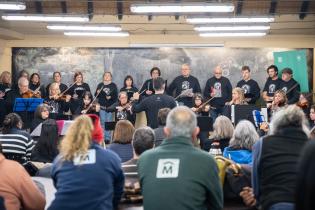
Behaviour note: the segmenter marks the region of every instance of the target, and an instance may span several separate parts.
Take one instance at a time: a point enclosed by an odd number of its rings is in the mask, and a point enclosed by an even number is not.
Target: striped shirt
[[[31,153],[34,146],[34,144],[33,140],[30,135],[26,132],[18,129],[12,129],[9,134],[0,134],[0,142],[2,146],[2,151],[5,156],[9,159],[17,161],[21,163],[21,164],[25,163],[30,160]]]

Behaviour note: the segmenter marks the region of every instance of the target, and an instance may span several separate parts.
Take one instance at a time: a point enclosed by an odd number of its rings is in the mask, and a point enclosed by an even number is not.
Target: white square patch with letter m
[[[157,168],[156,177],[159,178],[176,178],[178,177],[180,160],[178,159],[159,159]]]

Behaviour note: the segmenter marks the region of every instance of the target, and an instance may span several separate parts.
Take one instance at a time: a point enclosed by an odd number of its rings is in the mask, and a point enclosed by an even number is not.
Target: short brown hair
[[[243,66],[241,70],[243,71],[248,70],[250,72],[251,71],[249,67],[250,66]]]
[[[122,120],[118,121],[115,127],[113,141],[113,143],[126,144],[127,144],[131,143],[132,139],[135,129],[131,122],[127,120]]]

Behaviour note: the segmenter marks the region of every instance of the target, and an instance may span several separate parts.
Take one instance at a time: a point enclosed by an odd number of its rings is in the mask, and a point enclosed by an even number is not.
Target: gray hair
[[[153,148],[155,139],[155,134],[153,129],[149,127],[145,126],[137,129],[135,131],[132,138],[132,145],[136,154],[137,155],[139,156],[140,155],[145,151],[149,149]]]
[[[290,105],[287,107],[282,109],[275,113],[271,121],[269,134],[272,135],[279,133],[282,129],[290,126],[293,127],[301,128],[308,137],[310,134],[310,132],[308,128],[308,122],[303,111],[298,107],[295,105]]]
[[[220,115],[222,116],[217,117],[213,125],[214,133],[214,138],[219,139],[224,139],[228,138],[229,140],[232,136],[234,131],[234,129],[233,125],[231,121],[228,117],[224,116]]]
[[[252,148],[255,143],[259,138],[259,136],[254,126],[250,121],[246,120],[241,120],[236,126],[232,137],[229,143],[229,146],[235,148],[239,149],[243,149],[252,150]]]
[[[197,127],[197,119],[195,114],[189,108],[184,106],[180,106],[173,109],[168,115],[166,122],[166,127],[170,129],[170,136],[168,137],[182,136],[187,137],[191,137],[195,128]]]
[[[18,86],[20,86],[22,84],[27,84],[25,83],[29,84],[29,82],[27,78],[23,77],[19,78],[18,82]]]

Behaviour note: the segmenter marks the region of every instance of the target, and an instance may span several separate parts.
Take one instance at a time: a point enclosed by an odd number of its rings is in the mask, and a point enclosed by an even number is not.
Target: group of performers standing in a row
[[[154,81],[162,76],[159,68],[155,67],[150,70],[151,78],[145,81],[139,91],[134,85],[133,77],[129,75],[124,78],[124,86],[118,91],[117,85],[112,82],[112,74],[108,72],[103,73],[103,81],[97,85],[96,91],[92,95],[89,85],[84,82],[84,78],[82,72],[75,72],[73,79],[73,83],[68,86],[62,83],[62,76],[60,72],[53,72],[53,82],[45,87],[40,83],[40,75],[34,72],[29,79],[29,74],[24,70],[20,72],[18,80],[16,84],[11,86],[11,76],[9,72],[3,72],[0,79],[0,104],[1,108],[0,113],[1,121],[6,113],[12,112],[16,98],[22,98],[39,97],[44,98],[44,103],[49,107],[49,117],[55,119],[71,119],[77,115],[88,113],[99,113],[103,126],[105,121],[112,121],[112,112],[115,112],[115,120],[127,119],[135,124],[135,113],[143,110],[136,106],[146,98],[155,95]],[[164,83],[159,84],[164,91],[175,99],[177,103],[191,107],[194,112],[199,115],[210,116],[215,119],[218,115],[222,114],[225,105],[250,104],[255,104],[260,97],[260,88],[256,81],[251,78],[251,72],[249,66],[243,66],[241,70],[242,74],[242,78],[233,90],[231,84],[228,78],[222,76],[222,70],[219,66],[214,69],[212,77],[207,80],[203,93],[201,95],[201,88],[198,79],[190,74],[191,70],[189,64],[183,64],[181,70],[181,75],[176,77],[166,88]],[[293,73],[291,69],[287,68],[282,70],[282,79],[278,78],[278,69],[274,64],[267,68],[268,77],[262,92],[262,97],[267,104],[271,109],[275,109],[284,102],[275,97],[275,93],[280,94],[287,99],[287,104],[293,104],[299,102],[300,90],[300,86],[293,78]],[[147,119],[149,125],[154,128],[158,126],[155,120]],[[26,121],[33,118],[19,113]],[[173,103],[165,103],[165,106],[173,107]],[[25,122],[26,127],[29,127],[29,123]],[[152,116],[147,113],[147,118]],[[154,103],[149,106],[155,106]]]

